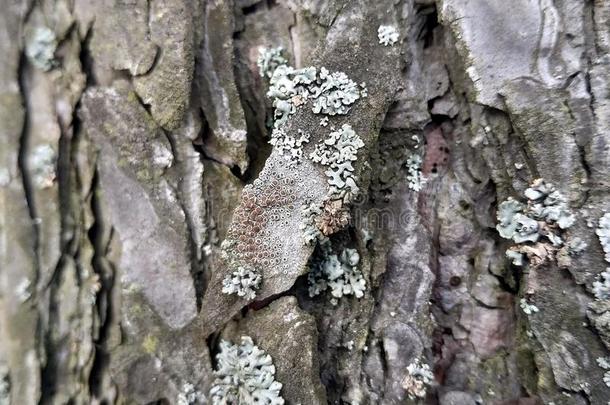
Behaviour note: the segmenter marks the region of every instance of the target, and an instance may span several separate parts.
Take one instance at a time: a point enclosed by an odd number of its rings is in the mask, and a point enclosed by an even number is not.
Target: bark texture
[[[272,357],[286,404],[577,404],[606,405],[610,399],[610,374],[597,361],[610,356],[610,301],[595,298],[594,284],[609,265],[595,230],[610,206],[610,2],[603,0],[328,0],[65,0],[3,1],[0,13],[0,382],[0,404],[209,404],[220,341],[248,336]],[[274,115],[267,93],[270,81],[258,73],[259,47],[281,47],[291,66],[341,71],[368,91],[345,115],[332,116],[325,127],[309,105],[298,108],[283,127],[287,134],[305,131],[312,139],[304,148],[304,157],[333,130],[349,124],[364,142],[352,167],[361,194],[348,206],[328,207],[328,221],[339,212],[349,223],[330,232],[332,250],[356,249],[366,289],[364,297],[344,296],[332,303],[329,292],[310,298],[307,274],[322,247],[302,243],[303,205],[322,205],[329,189],[323,167],[307,159],[292,167],[269,142]],[[504,255],[511,243],[496,232],[498,204],[510,197],[524,201],[523,193],[537,177],[556,185],[577,219],[565,236],[587,243],[582,253],[519,268]],[[254,262],[263,279],[255,300],[222,293],[223,280],[243,265]],[[419,359],[434,371],[423,397],[408,396],[409,366]],[[396,27],[400,39],[390,47],[381,45],[377,35],[380,24]],[[412,189],[412,157],[421,157],[422,190]],[[522,300],[539,310],[523,311]]]

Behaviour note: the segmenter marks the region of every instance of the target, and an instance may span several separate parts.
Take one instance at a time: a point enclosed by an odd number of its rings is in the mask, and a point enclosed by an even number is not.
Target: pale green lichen
[[[601,358],[601,357],[596,359],[597,362],[599,367],[605,370],[606,370],[603,377],[603,380],[606,385],[606,386],[610,387],[610,359],[609,357]]]
[[[318,76],[317,85],[312,86],[310,90],[313,101],[313,106],[312,111],[317,114],[336,115],[343,115],[349,112],[352,104],[360,97],[360,91],[357,84],[350,79],[344,72],[336,72],[330,73],[326,68],[322,67]]]
[[[496,228],[503,238],[510,239],[518,245],[507,251],[507,255],[515,265],[525,264],[525,255],[532,263],[537,265],[554,256],[555,252],[561,248],[567,249],[567,253],[575,256],[582,247],[582,241],[570,241],[566,246],[563,236],[564,230],[572,226],[575,221],[575,218],[568,206],[566,199],[554,186],[541,179],[536,179],[524,193],[528,201],[524,204],[510,197],[498,206],[497,216],[498,222]]]
[[[36,67],[44,71],[48,71],[57,65],[54,55],[58,44],[55,33],[47,27],[35,27],[27,38],[25,53],[29,61]]]
[[[603,250],[605,254],[605,260],[610,263],[610,213],[605,213],[599,220],[598,228],[596,229],[596,233],[598,237]]]
[[[256,346],[250,337],[242,336],[240,345],[236,345],[222,339],[220,345],[220,350],[216,357],[218,366],[214,373],[216,377],[210,392],[213,405],[255,404],[268,405],[283,405],[284,401],[280,394],[282,384],[275,380],[275,368],[270,355]]]
[[[399,34],[397,30],[394,26],[386,25],[380,25],[378,28],[378,35],[379,43],[385,46],[390,46],[397,42],[399,37]]]
[[[596,299],[601,301],[606,300],[610,300],[610,268],[608,268],[600,274],[598,280],[593,283],[593,291]]]
[[[528,315],[531,315],[539,312],[539,308],[538,307],[534,305],[529,303],[526,299],[522,298],[520,301],[520,306],[524,313]]]
[[[314,151],[310,154],[310,158],[315,162],[328,167],[325,173],[328,178],[328,183],[330,187],[330,194],[333,199],[342,198],[345,200],[351,200],[360,191],[357,186],[352,163],[356,161],[358,156],[358,150],[364,146],[362,139],[358,136],[349,124],[345,124],[338,130],[333,132],[325,139],[316,144]]]
[[[283,49],[282,47],[270,48],[261,47],[259,50],[259,56],[257,60],[257,64],[261,77],[271,78],[276,68],[282,65],[286,65],[288,61],[282,56]]]
[[[235,294],[248,300],[253,300],[256,296],[256,292],[260,287],[262,279],[259,273],[253,268],[248,268],[240,265],[237,270],[230,275],[227,275],[223,281],[223,285],[222,292],[226,294]]]
[[[284,129],[278,128],[273,131],[269,143],[281,152],[284,159],[288,162],[289,166],[293,166],[301,162],[303,155],[303,148],[304,144],[308,143],[310,139],[310,135],[299,129],[297,132],[298,136],[291,136],[285,133]]]
[[[27,163],[32,176],[32,179],[35,186],[41,189],[51,187],[54,183],[56,176],[56,162],[57,158],[56,153],[50,145],[46,144],[42,144],[34,147],[28,157]]]
[[[344,249],[338,254],[333,253],[329,240],[319,244],[320,249],[310,262],[310,271],[308,275],[309,291],[309,296],[314,297],[329,289],[332,296],[331,303],[336,304],[338,299],[344,296],[351,295],[360,298],[364,296],[366,283],[358,267],[360,257],[357,250],[348,248]]]
[[[177,400],[177,405],[194,405],[205,404],[206,400],[205,395],[201,392],[195,389],[194,384],[188,383],[184,383],[181,391],[178,395]]]
[[[434,378],[433,374],[429,365],[423,362],[418,358],[407,367],[407,374],[402,382],[402,388],[406,390],[408,397],[412,400],[419,398],[425,398],[428,386],[431,385]]]
[[[406,166],[408,172],[407,176],[408,186],[412,191],[418,192],[422,189],[427,180],[422,173],[422,159],[419,155],[413,154],[407,160]]]

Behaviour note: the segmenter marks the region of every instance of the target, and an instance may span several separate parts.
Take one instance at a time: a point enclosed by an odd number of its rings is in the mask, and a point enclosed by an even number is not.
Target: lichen
[[[217,355],[218,368],[214,372],[216,378],[210,392],[212,403],[216,405],[249,404],[258,404],[279,405],[284,404],[284,400],[280,395],[282,384],[275,380],[275,368],[270,355],[255,345],[250,337],[242,336],[240,346],[224,340],[220,344],[220,351]]]
[[[248,300],[253,300],[256,296],[256,291],[260,288],[261,280],[260,274],[253,268],[239,266],[237,270],[232,273],[232,275],[227,275],[223,281],[223,285],[222,292],[226,294],[235,294]]]
[[[289,166],[294,166],[302,161],[304,144],[308,143],[310,139],[310,135],[299,129],[297,132],[298,136],[291,136],[285,133],[284,129],[278,128],[272,132],[271,140],[268,142],[281,152],[284,159],[288,162]]]
[[[316,144],[314,151],[310,154],[310,158],[315,162],[328,167],[325,173],[328,178],[328,183],[330,187],[330,193],[334,199],[339,198],[350,200],[360,191],[357,186],[352,163],[357,160],[358,150],[365,145],[349,124],[344,124],[339,130],[331,132],[329,136],[325,139]]]
[[[526,299],[522,298],[520,301],[520,306],[524,313],[528,315],[531,315],[540,311],[538,307],[534,305],[529,303]]]
[[[598,237],[603,250],[605,254],[605,260],[610,264],[610,213],[605,213],[599,220],[598,228],[596,229],[596,233]]]
[[[47,71],[58,65],[54,55],[58,44],[55,33],[47,27],[41,26],[43,27],[35,27],[27,39],[25,52],[28,59],[34,66],[44,71]]]
[[[288,61],[282,56],[283,49],[282,47],[270,48],[261,47],[259,50],[259,56],[257,60],[257,65],[259,69],[260,76],[263,77],[271,78],[276,68],[282,65],[286,65]]]
[[[593,291],[595,296],[597,300],[601,301],[606,300],[610,300],[610,268],[608,268],[600,274],[599,279],[593,283]]]
[[[195,389],[194,385],[189,382],[184,383],[181,391],[178,395],[177,400],[177,405],[197,405],[205,403],[205,395],[201,392]]]
[[[349,112],[352,104],[360,98],[360,91],[357,84],[353,81],[343,72],[336,72],[330,73],[326,68],[322,67],[318,76],[317,85],[312,86],[310,90],[313,101],[312,111],[317,114],[338,115],[343,115]]]
[[[517,244],[507,251],[507,255],[515,265],[525,264],[524,258],[527,257],[529,263],[535,267],[551,259],[556,259],[557,252],[562,248],[568,255],[576,245],[572,242],[566,244],[564,240],[564,230],[572,226],[575,221],[575,218],[568,206],[565,197],[551,184],[546,182],[542,179],[536,179],[524,193],[527,200],[527,204],[517,201],[510,197],[498,206],[497,216],[498,222],[496,229],[503,238],[510,239]]]
[[[32,177],[34,185],[41,189],[47,188],[52,186],[56,177],[56,172],[55,168],[56,162],[56,153],[50,145],[46,144],[42,144],[33,148],[28,160],[28,164]]]
[[[427,387],[431,385],[434,377],[428,364],[422,363],[420,359],[417,359],[407,367],[407,374],[402,382],[402,388],[406,390],[408,397],[412,400],[419,398],[424,398],[426,395]]]
[[[349,248],[343,249],[339,254],[335,254],[332,249],[330,242],[327,240],[319,245],[319,251],[313,256],[309,266],[310,270],[308,275],[309,293],[309,297],[314,297],[329,289],[333,298],[331,302],[336,305],[338,299],[347,295],[353,295],[358,298],[364,297],[366,283],[358,267],[360,257],[357,250]]]
[[[610,357],[602,358],[601,357],[596,359],[597,362],[599,367],[605,370],[606,370],[603,377],[603,381],[606,385],[606,386],[610,387]]]
[[[378,35],[379,43],[385,46],[390,46],[397,42],[399,37],[399,34],[397,30],[394,26],[386,25],[380,25],[378,29]]]
[[[413,154],[407,159],[406,167],[408,172],[407,176],[408,186],[411,190],[418,192],[422,189],[423,185],[426,183],[426,179],[422,173],[422,159],[419,155]]]

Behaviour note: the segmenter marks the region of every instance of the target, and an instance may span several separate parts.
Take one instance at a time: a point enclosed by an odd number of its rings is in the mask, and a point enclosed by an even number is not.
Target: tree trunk
[[[148,404],[251,403],[214,395],[227,347],[237,347],[243,335],[271,356],[285,404],[610,404],[610,263],[610,161],[610,3],[604,0],[383,0],[195,0],[5,1],[0,12],[0,307],[0,404]],[[251,289],[228,284],[248,273]]]

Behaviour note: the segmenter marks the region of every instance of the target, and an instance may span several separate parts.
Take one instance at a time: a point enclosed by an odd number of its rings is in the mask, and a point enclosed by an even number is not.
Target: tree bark
[[[610,356],[610,301],[597,288],[607,267],[602,239],[596,233],[601,217],[610,210],[610,3],[603,0],[512,1],[486,0],[193,0],[4,1],[0,13],[0,283],[0,404],[210,404],[220,340],[236,343],[245,335],[271,356],[286,404],[610,404],[610,373],[600,362]],[[271,146],[275,118],[268,77],[258,71],[259,48],[281,48],[289,66],[344,73],[357,84],[359,97],[345,114],[330,115],[326,126],[307,100],[289,115],[282,132],[308,136],[300,164],[288,164],[281,148]],[[525,190],[540,177],[563,194],[576,223],[561,233],[564,250],[540,243],[526,245],[535,250],[523,266],[514,265],[505,253],[516,244],[498,234],[498,206],[509,197],[526,204]],[[347,124],[362,141],[351,171],[360,192],[333,205],[327,169],[309,157],[316,146]],[[312,268],[330,252],[356,252],[365,287],[364,296],[310,294]],[[254,299],[223,293],[223,282],[241,267],[252,267],[263,279]],[[415,396],[408,383],[415,363],[428,364],[434,376],[424,384],[425,394]],[[324,207],[312,223],[321,235],[314,244],[303,243],[304,207]],[[399,32],[396,42],[384,46],[377,35],[380,26],[392,26]],[[587,244],[583,252],[565,252],[579,240]]]

